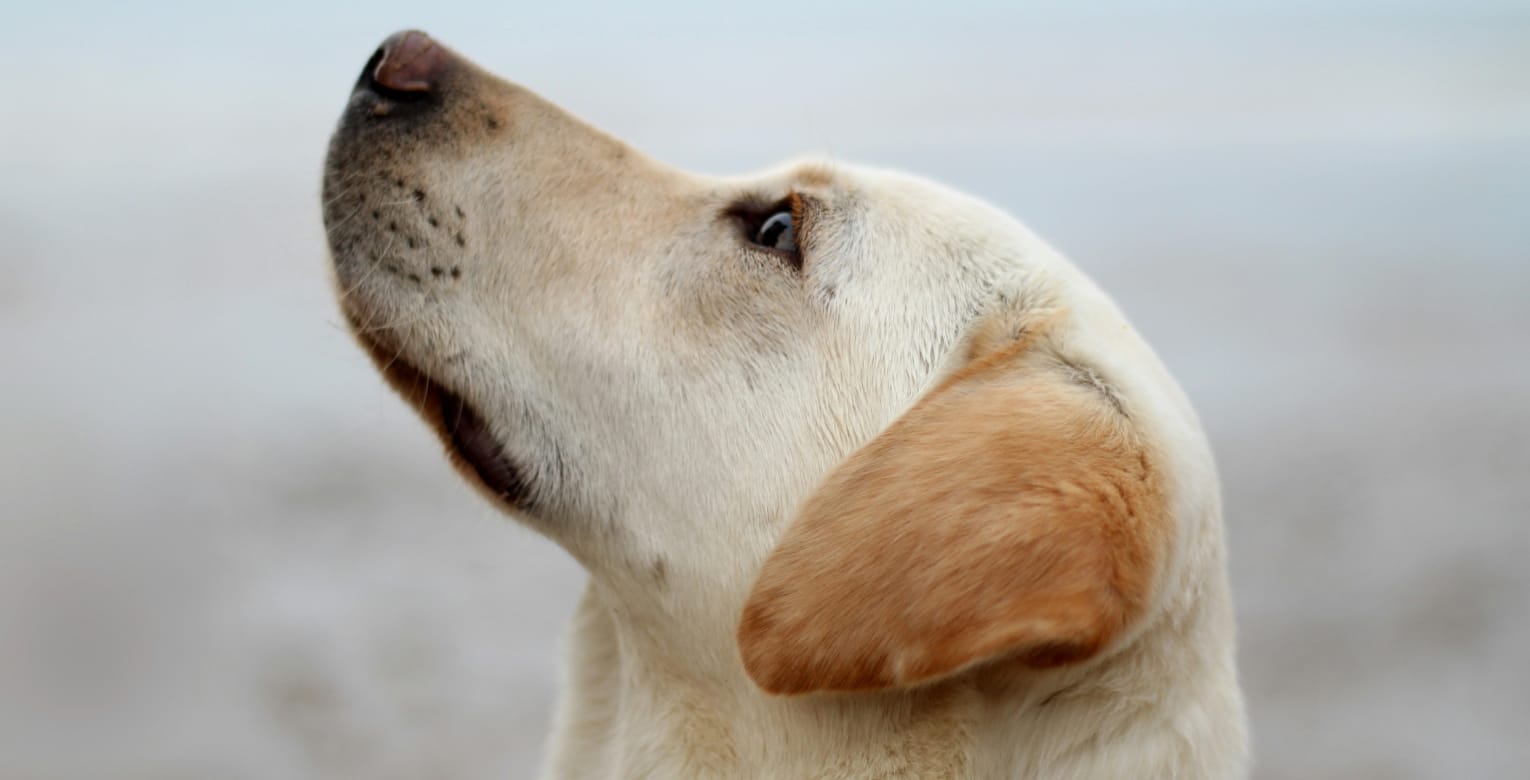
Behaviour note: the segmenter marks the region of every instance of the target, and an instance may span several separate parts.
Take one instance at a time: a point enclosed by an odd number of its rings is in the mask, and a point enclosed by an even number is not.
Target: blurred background
[[[656,156],[701,172],[740,173],[804,152],[913,170],[999,203],[1061,248],[1116,296],[1196,402],[1220,459],[1258,778],[1516,777],[1530,759],[1530,199],[1530,3],[1507,0],[1358,0],[975,3],[778,3],[722,12],[714,4],[660,1],[618,10],[571,3],[34,2],[8,10],[0,45],[8,101],[0,132],[0,778],[518,778],[535,772],[556,688],[562,631],[583,576],[559,548],[490,511],[447,469],[432,437],[386,389],[341,327],[331,296],[317,197],[325,140],[364,61],[388,32],[415,26]]]

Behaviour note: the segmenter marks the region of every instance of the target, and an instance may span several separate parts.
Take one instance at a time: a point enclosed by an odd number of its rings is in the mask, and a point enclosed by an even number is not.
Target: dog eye
[[[798,250],[796,240],[792,213],[788,210],[781,210],[770,215],[760,226],[752,240],[758,245],[795,254]]]

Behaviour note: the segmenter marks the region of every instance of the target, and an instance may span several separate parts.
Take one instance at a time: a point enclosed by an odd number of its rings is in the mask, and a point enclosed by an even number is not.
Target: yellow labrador
[[[454,464],[488,499],[566,548],[591,574],[574,621],[566,688],[550,746],[549,777],[910,777],[1227,778],[1246,773],[1246,741],[1214,460],[1183,392],[1112,301],[1079,270],[1009,217],[982,203],[908,175],[808,161],[744,179],[710,179],[668,168],[415,32],[393,35],[366,66],[332,141],[324,175],[324,211],[344,314],[384,375],[440,435]]]

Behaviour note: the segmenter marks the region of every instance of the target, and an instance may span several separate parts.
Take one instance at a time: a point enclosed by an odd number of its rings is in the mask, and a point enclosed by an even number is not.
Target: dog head
[[[393,36],[366,67],[331,144],[324,175],[324,212],[344,314],[386,377],[442,437],[454,465],[491,500],[567,548],[597,577],[670,610],[727,619],[747,673],[767,691],[869,690],[918,685],[994,660],[1041,668],[1082,662],[1123,641],[1171,587],[1185,539],[1215,511],[1215,481],[1196,421],[1171,379],[1104,293],[1020,224],[980,202],[910,176],[807,160],[748,178],[707,178],[667,168],[519,87],[492,76],[418,32]]]

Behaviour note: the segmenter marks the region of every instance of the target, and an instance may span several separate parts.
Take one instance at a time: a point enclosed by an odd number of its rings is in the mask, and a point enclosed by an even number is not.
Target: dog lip
[[[351,313],[347,312],[357,339],[373,360],[385,379],[404,400],[416,409],[447,446],[448,456],[455,466],[470,468],[478,482],[488,491],[515,508],[524,509],[530,508],[530,488],[518,466],[478,412],[458,394],[404,358],[377,333],[364,330]]]
[[[438,392],[442,427],[456,455],[472,468],[480,480],[489,490],[512,504],[523,504],[528,495],[528,490],[519,470],[506,455],[502,444],[472,407],[455,394],[441,388]]]

